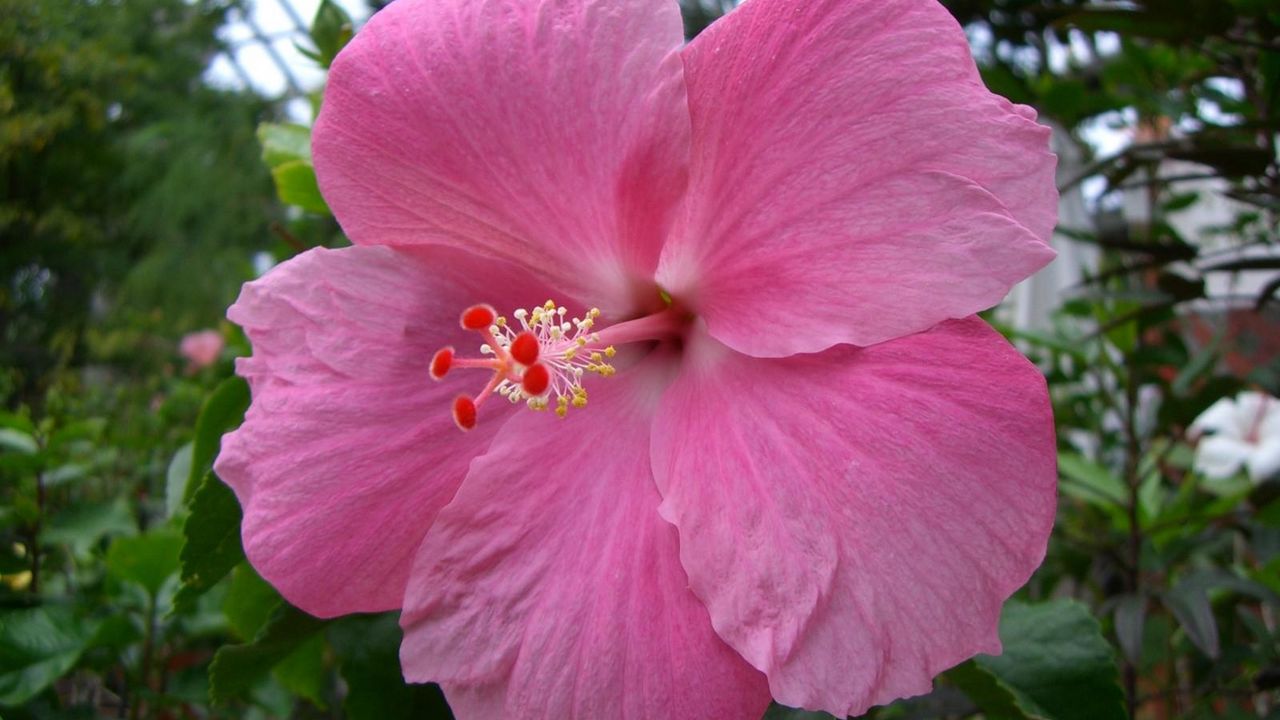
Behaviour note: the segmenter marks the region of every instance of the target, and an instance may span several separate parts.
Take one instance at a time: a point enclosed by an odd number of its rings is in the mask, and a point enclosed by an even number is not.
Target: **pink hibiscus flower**
[[[679,9],[673,0],[397,0],[371,20],[334,63],[312,147],[321,188],[355,247],[307,252],[247,286],[228,316],[247,329],[255,354],[238,365],[254,394],[244,425],[226,439],[216,468],[244,505],[243,539],[251,563],[295,605],[318,616],[401,609],[403,670],[408,681],[439,681],[459,718],[759,718],[770,700],[845,715],[930,689],[933,675],[979,652],[997,652],[1000,605],[1041,562],[1055,507],[1055,442],[1045,384],[1037,370],[973,314],[998,302],[1012,285],[1047,263],[1056,202],[1047,128],[982,86],[960,27],[934,0],[750,0],[684,47]]]

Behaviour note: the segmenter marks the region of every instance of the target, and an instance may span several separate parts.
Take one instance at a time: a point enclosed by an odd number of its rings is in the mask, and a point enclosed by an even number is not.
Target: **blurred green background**
[[[221,433],[239,424],[249,397],[231,367],[250,348],[222,315],[243,282],[306,248],[346,243],[314,185],[306,127],[328,62],[376,6],[308,5],[300,27],[263,32],[253,24],[263,8],[228,0],[0,0],[0,715],[6,718],[448,718],[438,688],[402,684],[396,657],[399,633],[394,615],[317,621],[290,607],[242,561],[238,505],[210,470]],[[1058,0],[944,0],[966,29],[990,88],[1036,109],[1055,130],[1063,204],[1059,262],[1017,290],[989,317],[1042,367],[1050,381],[1060,436],[1061,510],[1045,564],[1005,612],[1003,658],[978,658],[942,675],[933,694],[871,711],[876,718],[1280,718],[1280,483],[1273,472],[1220,471],[1198,464],[1195,419],[1218,400],[1249,392],[1280,395],[1280,162],[1280,3],[1273,0],[1141,0],[1121,4]],[[683,8],[690,37],[725,11],[730,4],[687,2]],[[775,706],[774,720],[826,717]],[[299,47],[280,63],[262,50]]]

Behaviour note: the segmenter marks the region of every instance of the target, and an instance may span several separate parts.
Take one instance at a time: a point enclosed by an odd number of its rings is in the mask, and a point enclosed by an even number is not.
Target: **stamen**
[[[555,414],[563,419],[571,408],[584,408],[588,403],[588,394],[581,381],[589,373],[609,378],[617,371],[608,361],[617,354],[613,344],[651,340],[672,335],[680,328],[685,316],[672,309],[596,331],[595,325],[602,312],[594,307],[581,318],[570,318],[566,308],[549,300],[542,305],[514,311],[512,323],[488,305],[482,304],[467,308],[460,317],[462,327],[481,335],[480,357],[457,358],[452,347],[441,348],[432,358],[429,376],[439,381],[453,368],[482,369],[493,373],[483,389],[475,398],[462,394],[453,401],[453,418],[460,429],[469,430],[476,425],[478,409],[490,395],[497,394],[513,404],[523,402],[532,410],[545,410],[554,406]]]

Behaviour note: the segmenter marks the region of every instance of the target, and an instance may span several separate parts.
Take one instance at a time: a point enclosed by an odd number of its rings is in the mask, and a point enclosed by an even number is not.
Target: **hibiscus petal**
[[[762,357],[819,351],[839,342],[866,345],[923,330],[944,319],[962,317],[998,303],[1013,284],[1045,265],[1054,255],[1047,245],[1056,217],[1055,158],[1048,150],[1049,130],[1035,123],[1033,110],[1012,105],[983,88],[961,28],[935,0],[751,0],[704,31],[684,52],[693,130],[690,202],[662,256],[658,281],[703,314],[713,335],[737,350]]]
[[[514,417],[487,453],[476,460],[456,498],[441,513],[422,545],[405,598],[401,659],[407,680],[441,682],[458,718],[657,718],[760,718],[769,701],[765,680],[715,635],[704,607],[691,594],[679,560],[675,530],[656,513],[660,501],[649,468],[649,427],[666,368],[649,361],[591,389],[590,405],[561,422],[549,414]]]
[[[474,287],[480,264],[464,255],[437,253],[429,257],[387,248],[310,250],[246,286],[227,315],[245,329],[254,347],[253,357],[239,360],[237,371],[249,381],[254,399],[241,428],[225,437],[215,470],[235,491],[244,509],[243,540],[250,563],[292,603],[318,617],[399,608],[413,553],[439,509],[450,500],[473,457],[485,450],[510,407],[495,400],[477,430],[462,435],[451,421],[450,404],[456,393],[478,389],[449,379],[438,383],[428,378],[428,366],[435,350],[449,343],[470,354],[478,352],[479,338],[458,328],[459,310],[481,300],[529,302],[546,291],[526,288],[518,276],[486,263],[484,277],[494,281],[493,287]]]
[[[1197,445],[1194,467],[1208,478],[1219,480],[1228,478],[1236,474],[1247,461],[1253,449],[1251,445],[1230,434],[1220,434],[1202,438]]]
[[[1224,397],[1215,402],[1195,419],[1188,429],[1192,435],[1197,435],[1207,432],[1229,435],[1236,438],[1243,437],[1246,431],[1245,424],[1238,419],[1241,414],[1238,410],[1234,398]]]
[[[858,716],[871,705],[929,691],[932,676],[978,652],[1000,652],[996,625],[1003,600],[1025,581],[1042,560],[1055,510],[1056,460],[1052,418],[1045,383],[1038,370],[979,319],[945,322],[928,332],[863,349],[846,346],[817,355],[762,360],[737,354],[704,335],[691,346],[691,362],[663,398],[654,431],[654,474],[664,498],[661,512],[679,528],[681,557],[693,590],[707,605],[719,635],[768,675],[773,696],[783,704]]]
[[[374,16],[334,62],[312,140],[320,188],[347,234],[358,244],[433,244],[457,247],[541,268],[554,286],[601,307],[625,303],[627,284],[650,279],[674,208],[687,182],[688,118],[680,57],[682,27],[677,4],[671,0],[398,0]],[[615,294],[601,300],[602,288]]]
[[[1262,441],[1255,449],[1247,462],[1250,478],[1256,482],[1262,482],[1271,479],[1280,474],[1280,437]]]

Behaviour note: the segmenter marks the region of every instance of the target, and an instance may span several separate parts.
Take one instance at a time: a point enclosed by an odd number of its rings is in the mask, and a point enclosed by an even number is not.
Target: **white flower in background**
[[[1223,398],[1214,403],[1191,424],[1190,431],[1192,436],[1204,436],[1198,443],[1194,467],[1211,479],[1224,479],[1236,474],[1243,466],[1254,482],[1261,482],[1280,472],[1280,399],[1256,392],[1242,392],[1235,398]]]

